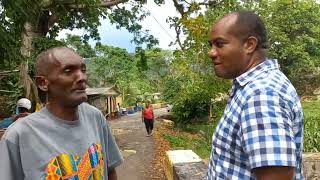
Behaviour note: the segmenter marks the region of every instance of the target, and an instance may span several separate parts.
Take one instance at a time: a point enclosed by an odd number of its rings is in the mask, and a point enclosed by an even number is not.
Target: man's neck
[[[265,50],[261,50],[263,49],[260,50],[255,52],[250,59],[250,63],[249,63],[247,68],[245,72],[253,68],[263,62],[266,58],[266,54]]]
[[[57,117],[65,120],[72,121],[78,120],[78,106],[74,107],[70,107],[62,106],[58,104],[54,103],[48,103],[46,106],[49,111],[50,112]]]

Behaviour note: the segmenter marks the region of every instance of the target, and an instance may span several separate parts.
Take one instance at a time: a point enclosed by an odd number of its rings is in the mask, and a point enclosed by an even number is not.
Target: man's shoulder
[[[265,99],[272,100],[275,99],[270,97],[279,97],[280,99],[285,101],[294,103],[295,101],[299,101],[299,98],[295,88],[294,87],[289,80],[281,71],[277,70],[272,70],[274,71],[267,72],[263,74],[262,74],[253,81],[247,84],[241,91],[241,97],[247,100],[247,99],[252,98],[259,96],[260,99]]]
[[[244,91],[248,91],[252,93],[249,94],[251,94],[255,92],[267,92],[265,91],[271,92],[269,91],[278,92],[280,95],[284,92],[288,92],[288,90],[292,91],[296,91],[295,90],[293,86],[289,80],[281,71],[277,70],[273,70],[261,74],[258,76],[252,81],[247,84],[243,89]]]
[[[82,113],[88,116],[98,116],[102,115],[102,112],[97,108],[85,102],[81,104],[80,104],[79,108]]]
[[[2,138],[5,139],[6,139],[14,143],[15,142],[18,140],[19,136],[23,135],[26,131],[27,128],[25,128],[31,125],[29,124],[33,122],[31,121],[37,121],[37,123],[41,123],[41,116],[42,116],[40,112],[35,112],[23,117],[19,118],[19,120],[13,123],[6,129],[5,133]]]

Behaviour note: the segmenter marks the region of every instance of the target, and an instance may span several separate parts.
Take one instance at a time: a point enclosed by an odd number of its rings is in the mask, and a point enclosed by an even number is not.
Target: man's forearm
[[[117,180],[117,174],[115,169],[111,169],[113,170],[110,170],[108,176],[108,180]]]

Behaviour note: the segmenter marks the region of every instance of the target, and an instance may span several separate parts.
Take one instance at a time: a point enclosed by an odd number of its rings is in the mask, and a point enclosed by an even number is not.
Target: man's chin
[[[232,75],[225,73],[215,70],[215,75],[220,78],[227,79],[234,79],[234,77]]]
[[[217,71],[215,71],[215,75],[220,78],[226,79],[224,74]]]
[[[84,102],[86,102],[88,99],[87,95],[86,95],[79,97],[75,98],[71,101],[69,102],[72,102],[72,106],[77,106]]]

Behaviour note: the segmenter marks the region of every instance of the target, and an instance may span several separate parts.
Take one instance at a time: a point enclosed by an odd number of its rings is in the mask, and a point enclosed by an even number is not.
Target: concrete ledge
[[[203,163],[205,162],[196,162],[194,163],[183,163],[174,165],[174,180],[206,180],[207,170],[207,166]]]
[[[303,154],[303,166],[304,176],[306,180],[319,180],[320,178],[320,153],[307,153]]]
[[[164,166],[165,170],[165,174],[168,180],[202,180],[206,179],[207,167],[200,157],[191,150],[175,150],[171,151],[166,151],[166,160]],[[304,153],[303,156],[303,163],[302,163],[305,180],[320,180],[320,153]]]
[[[204,180],[206,177],[207,167],[204,163],[200,157],[191,150],[174,150],[172,151],[167,151],[166,154],[166,159],[164,167],[165,167],[165,172],[167,179],[168,180]]]

